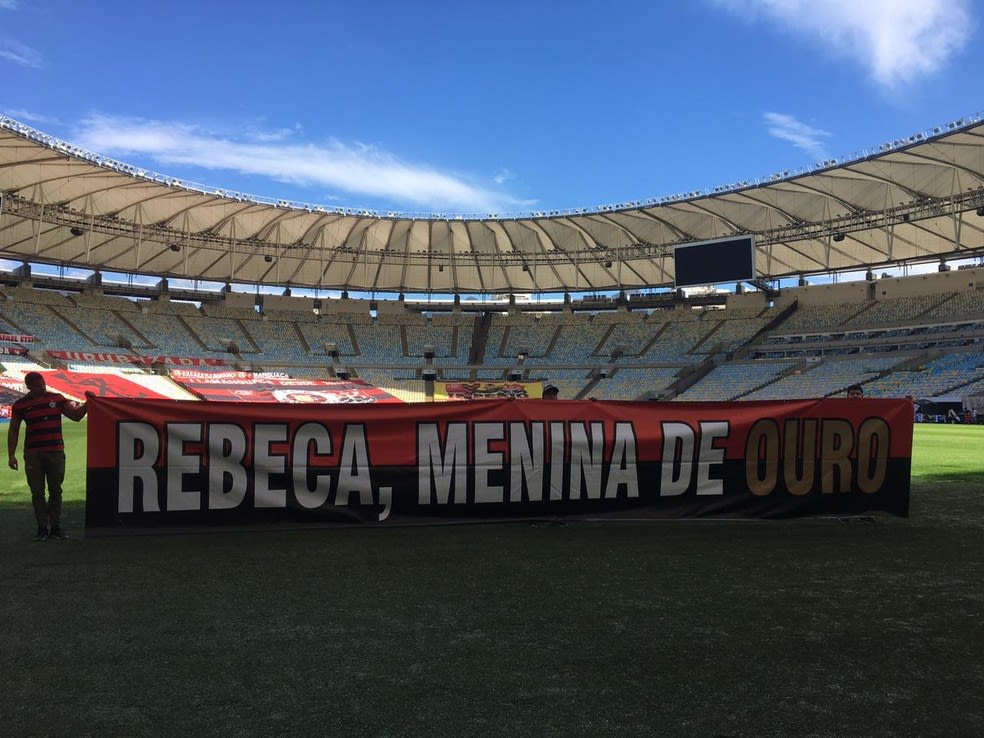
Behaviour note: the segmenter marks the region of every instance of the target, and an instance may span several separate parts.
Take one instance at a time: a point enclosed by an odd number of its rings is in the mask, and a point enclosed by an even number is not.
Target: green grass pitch
[[[32,543],[33,519],[22,471],[0,470],[0,733],[4,736],[311,736],[981,736],[984,725],[984,426],[916,426],[911,519],[878,517],[874,523],[821,520],[573,525],[541,528],[521,524],[423,528],[317,530],[82,539],[85,425],[65,422],[70,453],[65,519],[73,540]]]

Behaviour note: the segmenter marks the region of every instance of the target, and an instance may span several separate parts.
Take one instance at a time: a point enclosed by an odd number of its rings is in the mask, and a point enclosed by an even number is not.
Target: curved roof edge
[[[288,201],[256,202],[231,191],[191,189],[183,182],[85,151],[9,119],[0,117],[0,191],[5,197],[0,223],[0,257],[45,263],[196,280],[392,293],[526,293],[616,291],[674,286],[673,250],[677,245],[744,234],[756,236],[756,275],[766,281],[788,276],[975,255],[984,251],[984,123],[978,115],[883,145],[860,159],[825,161],[806,172],[783,172],[755,182],[743,181],[711,193],[697,192],[582,211],[550,211],[506,218],[453,216],[427,218],[297,205]]]

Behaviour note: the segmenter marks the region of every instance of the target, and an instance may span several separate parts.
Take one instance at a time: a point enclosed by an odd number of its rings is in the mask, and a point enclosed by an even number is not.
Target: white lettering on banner
[[[451,494],[452,480],[455,494],[454,503],[465,503],[467,494],[467,424],[456,422],[446,425],[446,441],[442,447],[437,423],[420,424],[417,428],[418,450],[418,504],[432,504],[431,493],[432,487],[436,504],[448,504]]]
[[[510,502],[522,502],[525,481],[529,501],[541,501],[543,497],[544,473],[544,446],[545,426],[544,422],[530,422],[528,431],[524,422],[510,422]]]
[[[604,461],[605,431],[603,422],[591,422],[590,427],[578,422],[553,422],[549,423],[550,459],[546,459],[545,423],[536,421],[531,423],[511,422],[506,434],[506,422],[478,422],[469,427],[467,423],[448,423],[443,444],[438,423],[422,423],[418,425],[418,502],[423,505],[467,502],[467,473],[472,472],[474,503],[498,503],[507,501],[504,487],[490,483],[490,474],[504,471],[508,457],[509,502],[521,502],[525,499],[531,501],[543,501],[544,469],[550,464],[550,500],[564,499],[563,479],[566,471],[569,481],[567,500],[581,499],[583,493],[589,499],[616,499],[621,493],[627,497],[639,497],[636,436],[631,422],[615,423],[611,459]],[[492,451],[490,444],[501,441],[505,451]]]
[[[490,442],[503,440],[504,434],[504,424],[480,422],[474,425],[475,443],[475,454],[474,458],[475,474],[475,484],[474,499],[476,503],[500,503],[504,501],[504,488],[500,485],[490,485],[489,480],[489,473],[493,471],[501,471],[503,467],[503,452],[492,452],[489,447]]]
[[[638,476],[636,472],[637,454],[637,442],[634,426],[630,423],[620,422],[615,424],[612,454],[607,484],[604,495],[606,499],[617,498],[619,489],[624,486],[627,497],[634,498],[639,496]]]
[[[156,428],[149,423],[137,422],[124,422],[119,425],[118,435],[117,466],[119,472],[118,513],[134,513],[134,497],[138,482],[142,493],[141,504],[142,510],[146,512],[159,512],[157,489],[157,478],[153,467],[160,450],[160,439]]]
[[[385,519],[392,510],[393,487],[374,487],[366,424],[352,423],[343,427],[339,444],[325,424],[310,421],[293,428],[288,423],[256,423],[251,433],[234,423],[175,422],[160,427],[141,421],[118,422],[118,509],[119,513],[175,511],[232,510],[248,504],[257,509],[286,509],[293,504],[310,511],[326,506],[383,506],[378,519]],[[556,501],[633,499],[640,496],[637,436],[632,422],[570,421],[481,421],[417,424],[417,502],[421,505],[492,504]],[[725,463],[724,441],[731,430],[728,421],[699,421],[696,428],[680,421],[662,421],[662,456],[655,480],[659,496],[724,495],[724,479],[714,472]]]
[[[660,495],[665,496],[674,496],[683,494],[689,486],[691,475],[691,469],[694,446],[694,432],[686,423],[669,421],[661,423],[663,438],[662,461],[660,487]]]
[[[202,425],[193,423],[166,423],[167,445],[167,465],[169,472],[167,479],[167,510],[199,510],[201,503],[201,490],[185,490],[184,483],[184,476],[197,476],[199,471],[198,456],[185,453],[187,443],[200,443],[202,439]]]
[[[710,473],[711,465],[722,464],[724,460],[724,448],[714,448],[714,442],[719,439],[726,439],[730,432],[730,424],[726,421],[701,421],[699,425],[700,429],[700,447],[697,465],[696,494],[701,495],[724,495],[723,479],[710,479]]]
[[[700,443],[698,448],[695,431],[686,423],[671,421],[661,423],[663,439],[660,491],[660,496],[675,496],[683,494],[692,488],[696,470],[696,492],[701,495],[720,495],[724,494],[723,481],[710,479],[710,468],[712,464],[721,464],[724,459],[724,450],[713,446],[716,440],[726,438],[730,429],[727,422],[720,421],[700,422]],[[695,459],[695,448],[700,449]]]
[[[285,455],[272,455],[271,444],[287,442],[287,424],[257,424],[254,429],[254,506],[258,508],[287,508],[287,488],[270,488],[270,478],[273,473],[284,474],[287,460]]]
[[[244,505],[252,481],[254,508],[283,509],[287,507],[288,487],[275,486],[274,476],[286,480],[286,470],[290,468],[291,490],[300,507],[315,509],[330,501],[340,506],[356,504],[364,506],[381,505],[380,521],[389,515],[392,502],[392,488],[373,489],[366,430],[363,424],[350,424],[343,428],[339,466],[317,465],[312,484],[308,481],[312,458],[326,459],[332,456],[335,447],[329,428],[319,423],[302,424],[291,437],[287,424],[255,424],[251,449],[245,429],[233,423],[166,423],[163,431],[146,422],[128,421],[118,424],[118,447],[116,457],[118,472],[117,508],[119,513],[134,513],[138,491],[143,512],[159,512],[159,483],[165,487],[165,511],[200,510],[228,510]],[[156,468],[162,447],[166,449],[163,468]],[[252,455],[252,480],[245,462]],[[274,446],[283,446],[290,452],[276,453]]]
[[[563,485],[566,441],[565,424],[561,422],[550,422],[551,449],[550,454],[550,477],[551,481],[550,494],[550,500],[563,500]]]
[[[588,499],[599,499],[601,495],[603,440],[603,424],[599,422],[592,422],[590,440],[587,435],[587,429],[583,423],[570,425],[571,441],[571,467],[569,499],[580,499],[583,488]]]
[[[346,425],[343,437],[343,444],[340,463],[338,484],[335,505],[348,505],[351,493],[358,493],[360,505],[373,505],[368,450],[364,425]]]
[[[332,451],[331,435],[325,427],[316,423],[307,423],[299,428],[293,443],[293,467],[294,495],[300,505],[308,509],[316,509],[326,502],[330,494],[330,479],[326,480],[322,475],[318,475],[313,490],[308,483],[308,455],[312,448],[315,455],[330,455]]]
[[[241,505],[245,497],[248,483],[247,472],[243,465],[247,448],[245,429],[233,424],[211,424],[208,430],[208,488],[209,492],[208,507],[212,509],[233,509]],[[230,480],[228,492],[225,483],[226,479]]]

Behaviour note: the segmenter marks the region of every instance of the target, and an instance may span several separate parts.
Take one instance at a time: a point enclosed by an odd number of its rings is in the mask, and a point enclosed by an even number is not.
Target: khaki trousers
[[[32,496],[33,507],[38,527],[49,527],[54,528],[60,526],[62,499],[62,485],[65,474],[65,455],[63,451],[55,451],[43,452],[33,451],[24,453],[25,473]],[[47,484],[47,501],[44,495]]]

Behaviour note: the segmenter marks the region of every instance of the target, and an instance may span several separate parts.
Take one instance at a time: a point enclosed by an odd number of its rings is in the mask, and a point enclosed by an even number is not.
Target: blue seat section
[[[775,381],[749,393],[741,398],[746,400],[816,398],[843,393],[848,386],[855,383],[864,383],[903,361],[904,357],[871,355],[839,357],[806,361],[801,369],[788,373]]]
[[[562,398],[702,400],[742,400],[817,397],[840,394],[849,383],[862,382],[869,397],[984,395],[984,292],[970,280],[949,291],[892,297],[883,294],[878,280],[849,292],[850,299],[819,304],[749,307],[750,301],[703,307],[679,300],[663,309],[630,309],[631,301],[592,311],[554,305],[540,310],[536,305],[490,307],[483,312],[449,305],[416,308],[400,302],[280,298],[268,300],[205,294],[198,303],[167,295],[132,297],[108,296],[100,287],[75,290],[42,289],[25,284],[0,286],[0,333],[33,336],[35,341],[22,343],[31,356],[6,359],[10,367],[58,365],[46,351],[157,354],[223,360],[223,365],[286,372],[291,375],[330,378],[341,368],[404,399],[423,399],[422,367],[431,366],[443,380],[501,380],[517,372],[523,380],[551,382],[560,388]]]
[[[717,366],[698,383],[680,393],[677,399],[686,400],[734,400],[759,388],[777,381],[782,373],[795,365],[793,361],[769,361],[767,362],[736,362]]]

